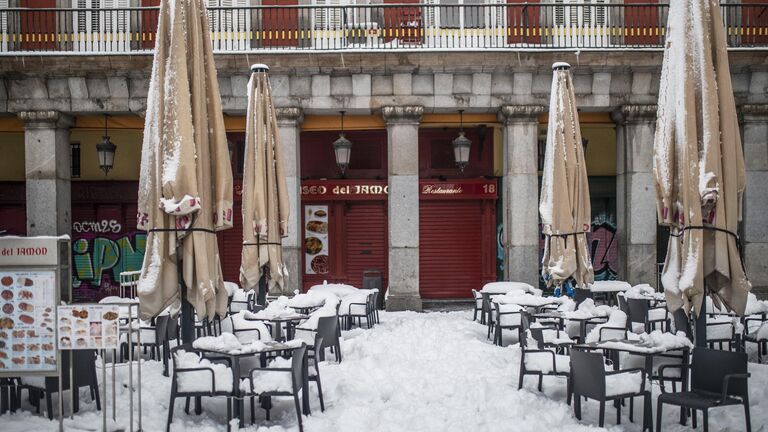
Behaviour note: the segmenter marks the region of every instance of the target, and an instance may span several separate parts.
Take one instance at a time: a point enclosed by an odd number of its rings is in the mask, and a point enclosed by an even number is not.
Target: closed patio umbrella
[[[281,158],[276,119],[268,73],[267,65],[252,65],[250,80],[248,84],[248,99],[244,164],[242,205],[243,219],[243,242],[240,278],[242,287],[247,291],[257,286],[260,280],[268,282],[268,291],[273,295],[286,294],[285,280],[288,275],[287,268],[283,260],[281,239],[287,235],[289,210],[288,192]]]
[[[681,0],[670,3],[667,37],[661,78],[654,152],[654,168],[659,223],[671,227],[671,234],[662,279],[670,310],[683,308],[699,317],[705,314],[703,296],[710,295],[715,305],[740,314],[744,313],[748,293],[751,288],[742,264],[736,235],[745,183],[745,169],[726,46],[725,33],[719,3],[714,0]]]
[[[203,0],[172,0],[161,2],[154,60],[147,102],[139,188],[137,227],[148,232],[144,261],[138,287],[141,317],[145,319],[151,318],[185,295],[199,316],[211,317],[216,313],[223,315],[227,304],[215,232],[232,226],[232,176],[206,11]],[[188,307],[182,307],[182,319],[187,325],[187,338],[192,317]]]
[[[544,254],[542,262],[542,275],[549,286],[559,286],[572,277],[580,288],[594,282],[594,273],[587,247],[586,234],[591,228],[591,213],[588,180],[570,67],[567,63],[555,63],[551,94],[544,169],[539,210],[542,224],[542,231],[546,236]]]

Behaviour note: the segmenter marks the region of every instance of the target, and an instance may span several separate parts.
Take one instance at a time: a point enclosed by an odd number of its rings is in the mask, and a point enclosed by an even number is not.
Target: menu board
[[[119,344],[118,337],[119,307],[115,305],[101,305],[82,304],[78,305],[58,306],[58,326],[59,348],[64,349],[82,350],[87,349],[117,349]]]
[[[9,270],[0,272],[0,302],[1,306],[0,319],[0,374],[31,372],[57,372],[55,323],[56,291],[56,271],[21,271]]]
[[[304,228],[305,274],[325,274],[329,273],[329,258],[328,254],[329,248],[328,223],[328,205],[304,205],[305,211],[304,218],[305,224]]]

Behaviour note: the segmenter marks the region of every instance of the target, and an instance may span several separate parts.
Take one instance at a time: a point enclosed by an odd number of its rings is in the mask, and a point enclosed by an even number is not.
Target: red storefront
[[[388,237],[387,136],[385,130],[352,130],[345,135],[353,142],[350,164],[343,178],[336,164],[332,144],[338,137],[338,131],[306,131],[301,134],[301,204],[300,211],[302,228],[298,235],[303,246],[301,277],[304,290],[323,281],[345,283],[362,288],[363,273],[368,270],[375,270],[382,273],[382,286],[387,287],[388,261]]]
[[[419,281],[421,297],[427,299],[454,298],[470,298],[472,289],[480,289],[484,283],[496,280],[496,202],[499,195],[497,179],[493,177],[493,129],[481,125],[476,127],[465,127],[466,137],[472,141],[469,164],[462,172],[456,166],[453,154],[452,141],[457,137],[459,130],[455,128],[424,128],[419,131],[420,196],[419,217]]]
[[[388,263],[387,182],[380,180],[309,180],[303,182],[301,187],[302,207],[301,232],[304,248],[302,264],[303,286],[305,290],[324,281],[343,283],[361,287],[364,271],[375,270],[382,272],[383,286],[386,286]]]

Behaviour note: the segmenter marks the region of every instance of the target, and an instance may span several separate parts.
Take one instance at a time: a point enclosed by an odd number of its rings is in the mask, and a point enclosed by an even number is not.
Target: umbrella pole
[[[705,287],[705,294],[702,300],[701,310],[697,312],[695,323],[695,346],[705,348],[707,347],[707,312],[706,307],[707,293],[706,284]]]
[[[187,288],[183,278],[183,260],[179,250],[179,241],[176,242],[177,269],[179,285],[181,296],[181,335],[182,343],[186,344],[190,344],[195,340],[194,327],[194,310],[187,297]]]

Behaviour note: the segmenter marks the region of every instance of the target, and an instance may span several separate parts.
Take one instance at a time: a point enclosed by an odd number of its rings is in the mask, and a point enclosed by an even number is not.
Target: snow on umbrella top
[[[588,180],[571,74],[567,63],[555,63],[553,77],[549,113],[546,149],[539,210],[542,223],[542,230],[546,237],[542,270],[543,276],[549,285],[560,285],[570,277],[574,278],[578,286],[590,285],[595,278],[586,242],[586,232],[590,231],[591,213]]]
[[[282,255],[281,239],[287,235],[289,211],[288,193],[281,159],[275,108],[272,99],[272,92],[266,65],[253,65],[251,77],[248,84],[248,97],[243,187],[243,244],[240,276],[241,284],[244,289],[249,290],[257,285],[260,278],[264,273],[264,267],[268,267],[269,291],[273,294],[286,294],[285,278],[288,274]]]
[[[147,103],[138,200],[137,228],[149,231],[144,261],[138,287],[142,318],[153,317],[179,298],[177,264],[181,258],[189,300],[199,315],[212,317],[215,312],[223,314],[226,308],[226,297],[214,231],[232,227],[232,176],[206,10],[203,0],[161,1],[152,73]],[[176,255],[177,241],[182,250],[182,256]]]
[[[729,68],[724,29],[719,4],[714,0],[681,0],[670,3],[667,36],[659,96],[654,153],[654,169],[657,197],[658,221],[672,229],[662,280],[670,309],[701,310],[705,289],[716,303],[740,314],[744,312],[747,296],[751,286],[746,277],[739,253],[736,234],[745,182],[745,169]]]

